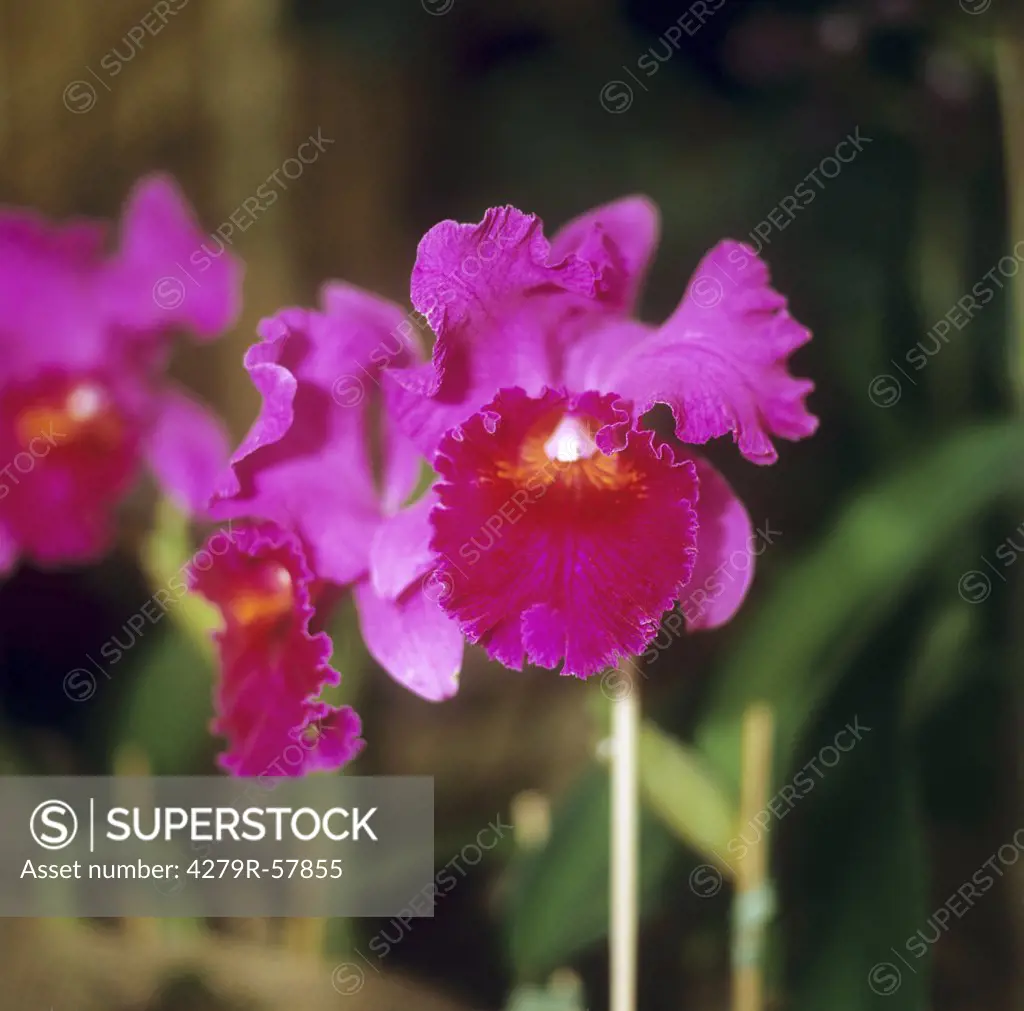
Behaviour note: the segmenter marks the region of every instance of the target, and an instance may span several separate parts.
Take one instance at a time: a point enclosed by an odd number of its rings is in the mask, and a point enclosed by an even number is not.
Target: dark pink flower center
[[[106,549],[112,532],[113,507],[129,487],[136,474],[143,426],[127,413],[108,382],[94,375],[49,371],[28,382],[7,386],[0,398],[0,517],[26,556],[45,563],[91,559]]]
[[[220,605],[227,621],[252,631],[272,628],[294,612],[296,605],[293,580],[287,568],[279,562],[268,560],[255,560],[246,567],[245,577],[229,587]]]
[[[13,422],[15,440],[22,450],[39,456],[45,447],[47,452],[56,451],[64,455],[71,452],[84,455],[112,453],[123,447],[126,440],[126,425],[106,385],[91,377],[62,377],[49,377],[16,389],[9,395],[6,412]]]

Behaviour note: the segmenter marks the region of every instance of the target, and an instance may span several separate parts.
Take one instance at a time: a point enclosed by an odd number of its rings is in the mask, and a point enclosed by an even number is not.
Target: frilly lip
[[[581,462],[585,479],[543,476],[538,482],[533,450],[523,471],[524,445],[561,410],[601,423],[596,441],[607,444],[608,428],[628,416],[628,406],[613,394],[573,393],[549,388],[537,399],[516,388],[501,390],[490,405],[444,437],[437,459],[439,504],[430,515],[435,530],[430,547],[439,556],[438,575],[449,591],[440,602],[470,641],[484,645],[491,657],[516,670],[526,661],[585,679],[620,658],[643,651],[657,632],[660,620],[689,579],[696,561],[698,484],[695,465],[650,431],[631,429],[623,447],[612,447],[616,464]]]
[[[213,535],[206,546],[213,563],[201,566],[197,556],[188,573],[190,587],[221,608],[225,623],[214,635],[222,668],[215,696],[217,714],[210,729],[228,740],[228,748],[217,761],[232,774],[247,776],[269,774],[296,776],[321,769],[336,768],[355,757],[363,747],[359,717],[347,707],[336,708],[318,698],[324,687],[339,683],[341,675],[328,664],[334,646],[326,632],[310,633],[314,610],[310,589],[314,578],[297,536],[273,523],[241,524]],[[246,625],[233,618],[231,611],[239,590],[245,590],[248,566],[256,560],[282,566],[290,576],[291,607],[268,623]],[[214,549],[216,538],[225,537],[228,546],[222,550]]]
[[[308,563],[299,538],[291,532],[272,522],[245,522],[237,524],[229,523],[227,527],[213,534],[207,543],[207,548],[218,536],[227,539],[229,549],[214,553],[214,557],[221,557],[229,553],[254,559],[262,558],[272,554],[286,556],[286,566],[293,578],[293,594],[295,602],[295,617],[306,627],[313,618],[315,611],[310,591],[316,577]],[[219,584],[209,575],[213,567],[200,568],[194,564],[197,553],[187,570],[189,590],[199,593],[217,603]]]

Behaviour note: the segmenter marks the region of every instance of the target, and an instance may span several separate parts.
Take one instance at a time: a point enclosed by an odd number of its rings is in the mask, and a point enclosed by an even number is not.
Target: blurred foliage
[[[510,954],[518,976],[531,982],[540,979],[589,945],[606,936],[609,904],[609,845],[607,828],[611,814],[607,773],[596,768],[587,773],[559,806],[549,841],[539,853],[522,855],[513,870],[508,914]],[[672,863],[674,847],[668,831],[650,815],[641,820],[641,908],[648,910],[664,897],[664,879]]]

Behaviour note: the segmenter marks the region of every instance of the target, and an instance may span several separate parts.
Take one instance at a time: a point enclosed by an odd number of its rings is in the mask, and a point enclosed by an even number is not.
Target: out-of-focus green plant
[[[696,735],[697,743],[726,781],[738,790],[739,764],[739,718],[747,704],[761,699],[772,705],[778,722],[780,757],[776,775],[787,777],[796,745],[809,721],[837,683],[854,650],[865,640],[933,561],[942,555],[950,541],[1024,478],[1024,431],[1015,423],[973,429],[954,437],[906,464],[874,488],[861,493],[838,518],[822,542],[783,576],[714,680],[711,698]]]
[[[140,551],[141,565],[154,592],[165,591],[167,623],[161,626],[153,644],[146,647],[143,675],[135,679],[123,705],[121,724],[113,737],[117,747],[133,746],[141,750],[155,774],[179,774],[193,765],[197,756],[209,753],[211,746],[209,726],[212,711],[210,699],[214,662],[211,632],[220,624],[217,610],[197,595],[187,592],[187,567],[196,556],[192,527],[185,515],[165,499],[157,507],[153,529]]]

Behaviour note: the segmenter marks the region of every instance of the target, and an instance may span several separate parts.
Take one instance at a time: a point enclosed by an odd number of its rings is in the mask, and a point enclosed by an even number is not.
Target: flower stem
[[[611,801],[610,920],[610,1011],[635,1011],[637,983],[639,840],[638,751],[640,716],[640,681],[624,663],[619,669],[627,680],[628,690],[612,703]]]
[[[734,911],[732,1011],[763,1011],[765,1004],[763,973],[765,930],[772,911],[772,900],[768,878],[767,839],[763,838],[749,849],[736,867],[736,890]],[[774,720],[772,710],[764,704],[753,704],[743,714],[742,737],[740,823],[746,826],[758,818],[768,802],[772,771]]]

